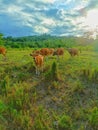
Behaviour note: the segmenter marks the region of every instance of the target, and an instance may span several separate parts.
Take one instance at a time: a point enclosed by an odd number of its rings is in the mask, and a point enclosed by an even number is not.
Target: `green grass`
[[[72,58],[66,50],[64,56],[59,59],[55,57],[49,57],[45,59],[44,66],[44,71],[38,77],[35,73],[35,69],[33,59],[28,55],[33,51],[30,49],[19,50],[17,49],[9,49],[7,55],[7,60],[3,60],[0,54],[0,130],[66,130],[97,130],[98,126],[98,52],[94,52],[93,50],[84,50],[80,55]]]

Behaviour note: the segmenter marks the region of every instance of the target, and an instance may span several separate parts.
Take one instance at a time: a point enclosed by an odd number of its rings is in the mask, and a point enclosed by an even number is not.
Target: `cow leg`
[[[43,72],[43,64],[40,68],[40,71]]]
[[[38,66],[38,77],[40,74],[40,68]]]
[[[38,77],[40,75],[40,71],[38,71]]]
[[[36,66],[36,76],[38,73],[38,68]]]
[[[39,67],[36,67],[36,75],[38,75],[39,77],[40,73]]]

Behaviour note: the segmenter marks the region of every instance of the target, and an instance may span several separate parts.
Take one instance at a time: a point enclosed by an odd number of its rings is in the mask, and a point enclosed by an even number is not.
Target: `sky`
[[[3,33],[5,37],[6,36],[14,36],[12,37],[27,36],[38,35],[47,34],[61,36],[87,36],[96,39],[96,35],[98,34],[98,0],[0,0],[0,33]]]

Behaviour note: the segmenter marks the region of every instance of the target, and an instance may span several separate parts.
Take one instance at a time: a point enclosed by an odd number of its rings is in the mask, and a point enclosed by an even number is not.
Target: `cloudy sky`
[[[80,36],[85,34],[86,35],[89,33],[91,36],[95,38],[98,32],[98,0],[0,0],[0,33],[3,33],[5,37],[6,36],[21,36],[36,35],[40,35],[45,33],[47,34],[63,36]]]

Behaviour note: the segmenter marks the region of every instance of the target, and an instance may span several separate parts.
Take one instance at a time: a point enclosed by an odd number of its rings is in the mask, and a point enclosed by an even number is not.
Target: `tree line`
[[[90,39],[85,38],[81,37],[71,37],[61,36],[63,37],[59,36],[53,36],[45,34],[39,36],[37,35],[31,36],[17,37],[7,36],[9,37],[4,37],[3,34],[0,34],[0,46],[2,46],[2,45],[8,48],[27,48],[25,47],[32,48],[44,48],[42,47],[55,48],[62,47],[69,48],[75,46],[84,45],[82,46],[92,43],[92,40]]]

